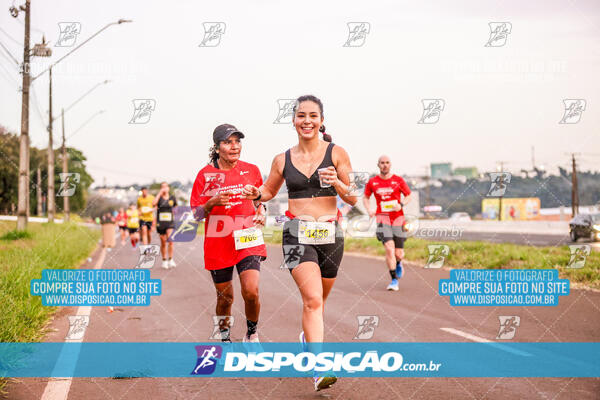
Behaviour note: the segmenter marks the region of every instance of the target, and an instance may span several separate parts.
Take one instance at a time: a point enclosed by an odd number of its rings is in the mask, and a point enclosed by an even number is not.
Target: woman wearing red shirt
[[[121,238],[121,242],[123,246],[125,243],[128,232],[126,224],[127,221],[127,217],[124,208],[120,208],[115,220],[119,228]]]
[[[232,125],[224,124],[214,129],[213,136],[214,145],[210,153],[210,163],[200,170],[196,178],[191,195],[190,204],[196,216],[206,216],[205,226],[204,255],[205,268],[210,271],[217,293],[216,313],[220,320],[221,337],[223,341],[231,341],[229,333],[231,310],[234,294],[232,284],[233,270],[236,266],[239,275],[247,322],[247,332],[243,339],[244,342],[258,342],[257,327],[260,309],[259,294],[258,295],[260,262],[266,258],[266,250],[261,231],[255,224],[264,224],[263,206],[245,198],[242,194],[242,190],[245,185],[261,186],[262,178],[259,169],[255,165],[241,161],[240,156],[242,147],[240,139],[245,135]]]

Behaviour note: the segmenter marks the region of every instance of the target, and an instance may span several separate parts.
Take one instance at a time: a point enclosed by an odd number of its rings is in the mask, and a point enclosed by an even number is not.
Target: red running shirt
[[[377,204],[377,222],[380,223],[393,224],[397,220],[399,221],[394,225],[401,225],[404,221],[403,214],[404,216],[403,210],[395,211],[382,211],[381,203],[396,200],[400,205],[401,199],[401,195],[407,196],[410,195],[411,191],[403,178],[393,174],[389,179],[383,179],[378,175],[369,180],[365,188],[364,196],[369,197],[374,193]]]
[[[191,209],[205,204],[212,197],[221,191],[232,191],[229,206],[215,206],[206,218],[205,223],[204,258],[206,270],[216,270],[226,268],[234,265],[244,258],[251,255],[267,256],[265,244],[239,250],[235,249],[233,231],[255,226],[252,220],[256,212],[252,200],[244,199],[241,193],[244,186],[249,184],[260,188],[263,182],[261,174],[257,166],[239,160],[235,167],[227,171],[216,168],[212,165],[207,165],[199,171],[193,186],[190,201]]]
[[[124,212],[122,213],[120,213],[116,216],[115,221],[117,222],[118,226],[126,226],[127,218],[126,213]]]

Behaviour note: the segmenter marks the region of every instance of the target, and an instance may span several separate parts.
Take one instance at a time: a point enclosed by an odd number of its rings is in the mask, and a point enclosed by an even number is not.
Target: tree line
[[[551,175],[541,178],[535,177],[525,178],[513,175],[511,180],[506,189],[505,198],[534,197],[540,198],[541,208],[550,208],[563,206],[571,208],[571,173],[559,167],[559,175]],[[442,181],[442,187],[430,187],[430,204],[440,205],[449,215],[455,212],[466,212],[473,216],[481,213],[481,201],[489,191],[491,184],[489,180],[477,180],[473,179],[463,183],[456,181]],[[595,205],[600,203],[600,172],[577,172],[580,205]],[[419,191],[421,206],[425,206],[427,201],[427,194],[426,189],[422,187]]]
[[[19,155],[19,136],[0,126],[0,214],[7,215],[16,215],[18,193]],[[85,164],[86,158],[80,150],[72,147],[67,147],[68,163],[68,171],[74,173],[79,173],[80,181],[77,185],[75,192],[69,199],[70,212],[78,213],[85,210],[88,193],[88,189],[93,182],[93,178],[87,172]],[[30,180],[28,186],[30,194],[30,215],[37,215],[37,168],[41,169],[41,189],[44,200],[47,196],[48,178],[47,148],[40,149],[35,147],[30,147]],[[55,165],[54,170],[55,194],[61,186],[60,174],[62,170],[62,152],[60,148],[54,150]],[[56,197],[56,212],[62,212],[63,203],[61,197]]]

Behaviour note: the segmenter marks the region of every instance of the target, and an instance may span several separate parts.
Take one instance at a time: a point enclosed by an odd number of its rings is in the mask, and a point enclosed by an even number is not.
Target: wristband
[[[255,201],[260,201],[260,200],[262,197],[262,192],[261,194],[260,190],[258,190],[259,192],[259,194],[257,198],[253,199]]]

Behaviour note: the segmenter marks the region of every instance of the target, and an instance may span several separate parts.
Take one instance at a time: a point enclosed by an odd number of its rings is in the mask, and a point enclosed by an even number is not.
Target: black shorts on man
[[[388,241],[393,240],[395,248],[403,248],[407,237],[407,233],[402,226],[395,226],[387,224],[380,223],[377,224],[376,236],[378,240],[384,244]]]

